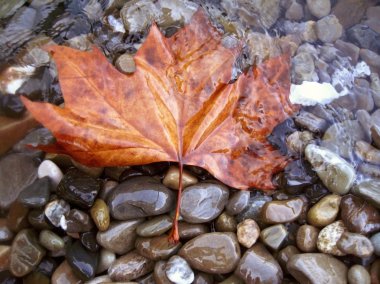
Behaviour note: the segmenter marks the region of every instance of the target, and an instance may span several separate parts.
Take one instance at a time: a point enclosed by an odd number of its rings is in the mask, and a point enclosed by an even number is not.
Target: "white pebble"
[[[191,284],[194,280],[194,273],[190,267],[186,260],[179,256],[174,256],[169,259],[169,260],[166,265],[166,271],[165,271],[168,278],[171,282],[178,284]]]
[[[38,172],[38,178],[41,178],[47,176],[50,178],[55,188],[57,186],[63,177],[63,174],[59,167],[53,162],[49,160],[45,160],[39,165]]]

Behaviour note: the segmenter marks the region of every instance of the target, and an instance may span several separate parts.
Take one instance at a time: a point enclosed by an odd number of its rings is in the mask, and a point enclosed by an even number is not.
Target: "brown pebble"
[[[371,280],[369,272],[361,265],[353,265],[348,271],[348,276],[347,274],[349,284],[371,284]]]
[[[289,245],[287,246],[281,250],[279,252],[277,255],[277,260],[279,263],[283,270],[287,272],[287,264],[290,258],[294,255],[302,253],[298,250],[298,248],[292,245]]]
[[[152,260],[162,260],[167,259],[171,256],[177,253],[182,245],[180,242],[174,243],[170,241],[168,235],[162,235],[162,236],[147,238],[142,237],[138,237],[135,243],[136,249],[139,254]]]
[[[167,261],[159,261],[157,262],[156,262],[153,275],[154,275],[154,280],[156,284],[171,284],[172,282],[167,278],[165,270]]]
[[[177,166],[170,166],[162,182],[165,186],[169,187],[169,188],[178,190],[179,186],[179,170]],[[184,169],[182,175],[182,184],[183,188],[196,184],[199,180],[188,171]]]
[[[17,233],[18,232],[23,229],[27,228],[29,225],[27,216],[28,217],[29,210],[28,208],[17,201],[11,205],[11,206],[7,216],[7,227],[12,231]]]
[[[220,215],[219,215],[215,222],[215,225],[216,231],[221,232],[235,232],[237,227],[237,224],[235,219],[233,216],[229,215],[225,212],[224,212]]]
[[[178,225],[178,228],[180,239],[191,239],[198,236],[209,232],[210,231],[209,227],[204,224],[193,224],[181,221]]]
[[[270,224],[274,224],[290,222],[296,220],[300,215],[305,202],[300,198],[295,198],[293,199],[281,200],[271,201],[266,203],[263,207],[261,212],[262,218],[266,223]]]
[[[370,270],[371,284],[380,284],[380,259],[376,259],[372,264]]]
[[[319,227],[323,227],[328,225],[335,221],[335,220],[338,215],[339,211],[339,207],[341,200],[341,196],[335,194],[331,194],[324,197],[320,200],[312,207],[310,209],[307,215],[307,219],[308,223],[314,226]]]
[[[363,258],[372,256],[372,255],[374,251],[374,247],[371,242],[368,238],[362,235],[356,233],[344,232],[340,238],[337,243],[337,247],[343,252],[347,254],[351,254],[361,258]]]
[[[9,268],[9,264],[11,249],[11,247],[6,245],[0,245],[0,271],[8,270]]]
[[[94,203],[94,204],[90,210],[90,213],[93,220],[99,231],[104,231],[108,229],[110,223],[110,219],[109,210],[107,204],[101,199],[96,199]]]
[[[316,251],[317,247],[317,242],[319,231],[316,227],[309,225],[303,225],[298,229],[296,239],[297,246],[301,251],[306,252],[312,252]]]
[[[77,277],[75,275],[72,269],[66,260],[60,264],[54,272],[52,276],[52,284],[69,284],[67,283],[74,284],[78,284],[83,282]]]
[[[275,250],[277,250],[281,248],[281,247],[288,235],[288,232],[285,226],[281,224],[277,224],[279,225],[275,225],[268,227],[261,231],[260,236],[261,241],[266,245]]]
[[[135,72],[136,68],[136,66],[132,55],[126,53],[121,55],[116,59],[115,65],[118,70],[123,73],[127,74],[131,74]]]
[[[244,221],[240,222],[237,226],[237,237],[240,244],[245,247],[248,248],[252,247],[256,242],[258,238],[260,235],[260,229],[257,223],[252,219],[245,219]]]

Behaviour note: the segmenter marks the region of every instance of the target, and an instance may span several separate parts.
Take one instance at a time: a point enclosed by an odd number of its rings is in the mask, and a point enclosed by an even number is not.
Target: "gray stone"
[[[194,273],[189,265],[186,260],[179,256],[172,256],[168,261],[166,264],[166,270],[165,268],[166,275],[171,282],[178,284],[191,284],[194,280]]]
[[[328,15],[329,15],[331,9],[331,5],[330,0],[307,0],[306,2],[310,13],[319,19]]]
[[[351,188],[356,178],[356,174],[354,168],[347,162],[334,153],[325,148],[321,147],[311,144],[306,147],[305,152],[306,158],[311,164],[326,187],[333,193],[341,195],[347,193]]]
[[[369,239],[371,240],[372,244],[374,247],[374,251],[377,256],[380,256],[380,232],[375,234]]]
[[[329,15],[325,17],[316,22],[316,32],[318,39],[319,39],[323,42],[328,43],[332,43],[334,42],[341,37],[343,32],[343,28],[338,19],[335,15]]]
[[[261,241],[266,245],[271,248],[275,250],[277,250],[281,248],[281,247],[288,235],[288,232],[285,226],[281,224],[276,225],[272,226],[266,228],[261,231],[260,236]]]
[[[380,53],[380,34],[377,33],[373,30],[367,26],[362,24],[358,24],[354,26],[347,30],[347,36],[350,41],[356,45],[362,48],[368,49],[374,51],[372,52]]]
[[[369,272],[361,265],[356,265],[358,264],[351,266],[349,270],[348,269],[347,279],[349,284],[370,284],[371,282],[371,278]]]
[[[378,179],[369,179],[371,180],[366,180],[362,181],[355,186],[353,187],[352,192],[353,194],[361,197],[366,200],[372,204],[376,207],[380,209],[380,180]]]

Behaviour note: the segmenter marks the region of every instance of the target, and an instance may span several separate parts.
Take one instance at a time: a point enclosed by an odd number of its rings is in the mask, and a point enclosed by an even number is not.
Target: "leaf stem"
[[[183,187],[182,179],[183,171],[183,164],[181,160],[180,160],[178,165],[179,167],[179,185],[177,198],[177,202],[175,214],[173,221],[173,224],[171,232],[169,237],[169,241],[173,243],[175,243],[179,242],[178,222],[180,214],[181,198],[182,191]]]

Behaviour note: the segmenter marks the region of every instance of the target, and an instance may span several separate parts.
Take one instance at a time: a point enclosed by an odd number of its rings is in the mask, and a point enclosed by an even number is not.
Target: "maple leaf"
[[[296,111],[288,99],[290,84],[288,55],[270,59],[246,74],[241,75],[234,84],[229,84],[233,64],[240,51],[240,46],[230,50],[221,44],[222,36],[211,24],[203,11],[197,11],[189,24],[168,39],[163,36],[157,26],[153,24],[145,41],[134,57],[137,70],[131,75],[120,74],[96,47],[90,52],[84,52],[61,46],[48,47],[58,68],[59,81],[64,95],[65,103],[64,108],[45,103],[35,102],[22,98],[25,105],[38,121],[51,130],[56,138],[56,145],[46,149],[68,154],[81,163],[91,166],[119,166],[138,165],[162,161],[178,162],[181,175],[183,164],[199,166],[207,170],[222,182],[234,188],[245,189],[252,187],[263,189],[273,189],[272,174],[283,169],[287,162],[286,158],[270,145],[266,138],[275,126]],[[172,238],[179,239],[176,233],[180,196],[182,187],[181,178],[177,209]]]

